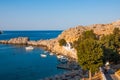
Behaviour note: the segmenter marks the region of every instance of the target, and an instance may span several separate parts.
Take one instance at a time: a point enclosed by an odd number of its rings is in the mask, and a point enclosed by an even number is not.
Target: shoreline
[[[65,55],[65,54],[61,52],[56,50],[57,51],[53,50],[53,46],[55,46],[54,39],[46,40],[44,40],[32,41],[27,37],[18,37],[16,38],[12,38],[8,40],[0,40],[0,44],[9,44],[14,45],[27,46],[39,47],[45,50],[46,51],[53,53],[56,55],[61,55],[66,57],[70,59],[68,60],[75,61],[78,59],[72,57],[71,55]],[[53,41],[53,42],[52,43],[52,41]],[[52,44],[52,45],[51,46],[51,44]]]

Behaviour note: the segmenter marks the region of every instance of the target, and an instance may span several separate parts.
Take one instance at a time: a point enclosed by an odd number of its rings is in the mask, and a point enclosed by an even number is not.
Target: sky
[[[5,30],[63,30],[67,29],[71,27],[74,27],[78,25],[88,25],[100,23],[109,23],[120,19],[120,0],[0,0],[0,29]]]

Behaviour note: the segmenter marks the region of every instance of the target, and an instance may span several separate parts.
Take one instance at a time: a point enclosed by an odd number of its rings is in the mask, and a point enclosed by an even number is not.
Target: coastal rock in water
[[[28,41],[27,43],[28,45],[37,46],[39,44],[35,41]]]
[[[29,40],[29,38],[27,37],[20,37],[16,38],[13,38],[9,40],[8,39],[8,44],[17,44],[26,45]]]
[[[8,40],[0,40],[0,43],[4,44],[8,44]]]

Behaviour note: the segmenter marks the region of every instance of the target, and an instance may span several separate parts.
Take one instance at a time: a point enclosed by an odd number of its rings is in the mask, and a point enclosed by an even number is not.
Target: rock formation
[[[73,28],[71,28],[62,32],[63,33],[59,35],[58,38],[60,39],[64,38],[66,40],[70,42],[72,42],[76,40],[81,36],[82,32],[86,31],[87,30],[93,30],[95,34],[100,36],[105,35],[111,34],[113,32],[114,28],[117,28],[115,27],[120,28],[120,20],[118,20],[118,21],[107,24],[95,24],[87,26],[77,26]]]
[[[17,44],[26,45],[29,40],[29,38],[27,37],[19,37],[17,38],[13,38],[9,40],[1,40],[0,43],[7,44]]]
[[[57,38],[48,40],[31,41],[28,40],[30,39],[22,37],[11,39],[7,41],[8,40],[1,40],[0,43],[9,44],[23,44],[27,45],[40,46],[45,46],[47,49],[48,50],[57,54],[62,54],[67,56],[71,56],[69,57],[73,58],[77,59],[76,51],[74,51],[74,53],[65,49],[65,48],[61,46],[60,47],[58,42],[60,39],[64,39],[68,42],[71,42],[72,43],[79,38],[82,34],[82,32],[86,31],[87,30],[93,30],[95,34],[99,36],[100,37],[104,35],[106,35],[111,34],[116,27],[120,29],[120,20],[118,21],[107,24],[96,24],[88,26],[79,26],[72,28],[69,29],[62,32]]]

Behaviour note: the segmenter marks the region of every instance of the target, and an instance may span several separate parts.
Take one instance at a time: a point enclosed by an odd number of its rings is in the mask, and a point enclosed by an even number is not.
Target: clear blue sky
[[[7,30],[62,30],[79,25],[88,25],[96,23],[108,23],[120,19],[120,0],[0,0],[0,29]]]

